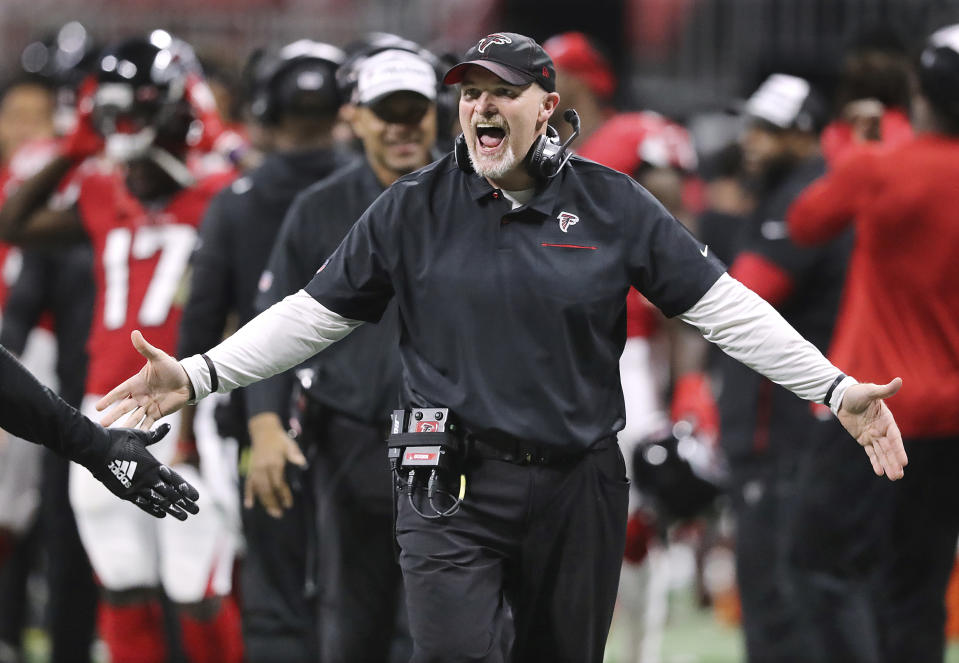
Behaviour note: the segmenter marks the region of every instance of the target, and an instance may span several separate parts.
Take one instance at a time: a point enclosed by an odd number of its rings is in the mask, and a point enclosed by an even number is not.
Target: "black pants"
[[[41,512],[44,541],[47,551],[47,580],[49,593],[52,598],[46,606],[51,649],[50,663],[82,663],[89,660],[94,634],[98,593],[92,569],[79,537],[73,511],[69,502],[68,491],[69,461],[48,451],[43,460],[43,494],[41,504]]]
[[[312,663],[317,660],[317,644],[314,629],[315,594],[311,556],[313,549],[313,507],[307,481],[291,465],[287,477],[295,494],[293,506],[279,519],[274,519],[258,504],[252,509],[243,509],[243,524],[247,547],[241,570],[241,598],[244,646],[247,660],[256,663]]]
[[[313,473],[316,499],[319,598],[317,617],[322,663],[383,663],[408,660],[411,647],[407,633],[402,594],[402,576],[395,558],[393,541],[391,477],[385,443],[386,427],[367,424],[326,410],[309,420],[309,436],[317,440],[317,457]]]
[[[816,640],[808,660],[850,663],[941,663],[944,654],[945,592],[954,560],[959,526],[959,438],[905,441],[909,461],[904,478],[896,483],[874,475],[864,453],[835,420],[820,425],[800,475],[802,494],[798,505],[793,553],[800,577],[801,604]]]
[[[795,575],[789,562],[790,528],[792,522],[796,493],[796,454],[780,453],[774,456],[754,459],[748,463],[738,463],[733,468],[733,482],[730,490],[736,522],[736,572],[742,608],[747,660],[756,663],[805,663],[808,659],[808,641],[797,603]]]
[[[586,455],[580,460],[552,465],[521,465],[479,458],[468,465],[465,500],[459,512],[449,518],[426,520],[413,511],[404,493],[399,494],[396,533],[406,590],[415,663],[475,661],[528,663],[541,662],[599,663],[602,659],[616,595],[624,547],[628,492],[624,460],[615,442]],[[428,508],[421,490],[413,496],[421,510]]]

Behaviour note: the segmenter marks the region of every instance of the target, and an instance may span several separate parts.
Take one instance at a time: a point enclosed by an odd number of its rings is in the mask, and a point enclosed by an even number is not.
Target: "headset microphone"
[[[555,177],[562,169],[572,155],[568,149],[571,143],[579,136],[580,130],[580,119],[577,112],[571,108],[565,111],[563,117],[566,122],[572,126],[574,132],[559,147],[552,156],[552,162],[546,168],[553,171],[546,173],[547,178]]]
[[[563,116],[565,121],[571,125],[574,133],[565,143],[564,147],[568,145],[576,135],[577,137],[580,132],[580,119],[577,112],[571,108],[565,111]]]

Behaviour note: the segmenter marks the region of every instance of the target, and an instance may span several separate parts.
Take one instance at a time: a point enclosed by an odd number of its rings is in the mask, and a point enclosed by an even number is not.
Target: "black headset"
[[[578,137],[580,130],[580,118],[574,109],[567,109],[563,116],[564,120],[573,127],[573,132],[567,140],[561,144],[558,131],[552,126],[547,124],[546,133],[538,136],[531,146],[524,160],[527,171],[535,178],[542,180],[553,178],[559,173],[572,155],[569,149],[570,144]],[[470,173],[475,172],[470,159],[465,137],[462,133],[454,140],[454,158],[458,167],[465,172]]]
[[[284,105],[291,103],[289,87],[286,83],[290,75],[302,69],[321,67],[325,69],[323,82],[317,91],[326,99],[325,106],[329,106],[330,112],[334,112],[342,102],[336,82],[336,73],[344,58],[340,50],[325,44],[318,44],[329,49],[329,53],[323,56],[301,51],[286,55],[282,50],[277,54],[265,54],[254,65],[255,70],[252,85],[253,90],[249,107],[251,115],[261,124],[274,125],[280,121],[285,111]]]

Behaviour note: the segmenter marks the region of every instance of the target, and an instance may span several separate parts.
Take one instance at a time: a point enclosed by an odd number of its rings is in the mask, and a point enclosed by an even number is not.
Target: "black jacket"
[[[294,202],[279,234],[267,267],[256,307],[261,311],[306,285],[326,259],[331,255],[354,224],[384,189],[365,160],[360,160],[330,178],[307,189]],[[307,361],[296,370],[306,391],[314,401],[334,411],[364,422],[374,424],[386,421],[398,402],[400,366],[398,351],[399,331],[395,305],[391,305],[377,324],[362,325],[345,338]],[[289,373],[248,387],[248,403],[251,413],[280,410],[289,399],[293,378]]]
[[[213,199],[204,217],[197,246],[193,256],[190,293],[181,321],[178,354],[181,358],[204,352],[221,341],[230,314],[236,313],[238,327],[256,315],[253,304],[257,291],[257,285],[287,209],[299,192],[343,167],[356,157],[350,153],[327,150],[271,153],[259,167],[237,180]],[[231,397],[232,419],[237,428],[220,432],[244,439],[246,426],[243,391],[238,389]]]

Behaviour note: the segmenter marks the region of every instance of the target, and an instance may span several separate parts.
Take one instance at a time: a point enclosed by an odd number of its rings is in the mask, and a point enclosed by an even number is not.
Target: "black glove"
[[[114,428],[100,429],[107,435],[96,442],[80,462],[113,493],[122,499],[130,501],[151,515],[162,519],[167,513],[182,521],[187,519],[187,513],[196,514],[200,510],[195,501],[199,498],[198,491],[174,471],[159,462],[146,448],[162,439],[170,429],[170,424],[163,424],[151,432],[126,428]]]

